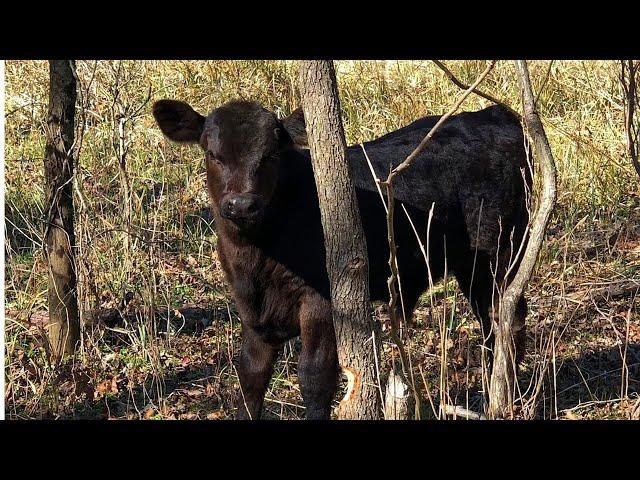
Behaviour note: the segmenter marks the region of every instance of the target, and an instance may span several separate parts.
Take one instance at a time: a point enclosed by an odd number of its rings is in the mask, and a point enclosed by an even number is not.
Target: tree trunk
[[[379,343],[371,311],[369,298],[367,249],[353,183],[346,158],[346,146],[341,118],[335,73],[332,61],[301,61],[299,71],[301,95],[313,167],[319,199],[326,251],[326,262],[331,291],[333,316],[339,363],[349,382],[345,396],[340,405],[338,414],[340,419],[379,419],[381,408],[378,392],[375,363]]]
[[[640,161],[638,157],[638,143],[640,140],[640,122],[636,119],[634,122],[634,113],[640,109],[640,97],[637,91],[637,80],[640,70],[640,63],[635,63],[631,60],[622,60],[621,63],[622,68],[620,78],[621,84],[623,91],[623,104],[625,108],[625,132],[627,143],[627,152],[638,175],[640,175]]]
[[[55,359],[59,359],[65,354],[73,354],[80,337],[80,333],[77,298],[75,262],[73,249],[75,244],[72,187],[73,167],[74,122],[76,95],[76,83],[73,70],[74,65],[72,60],[53,60],[49,62],[50,71],[49,114],[46,129],[46,144],[44,164],[46,184],[46,204],[48,208],[48,215],[45,221],[45,256],[48,267],[48,287],[49,321],[48,328],[50,355]]]
[[[506,418],[512,415],[516,377],[516,368],[512,327],[517,303],[525,288],[532,274],[543,242],[545,229],[556,198],[556,171],[554,159],[541,121],[536,109],[526,61],[518,60],[516,65],[523,96],[525,130],[532,142],[542,176],[542,188],[539,205],[529,231],[529,238],[519,267],[513,279],[500,299],[498,320],[492,324],[495,338],[493,366],[489,391],[489,402],[488,417],[493,418]]]

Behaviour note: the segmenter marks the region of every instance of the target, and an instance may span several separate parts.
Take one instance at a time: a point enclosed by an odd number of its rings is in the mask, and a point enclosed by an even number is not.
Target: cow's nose
[[[225,199],[222,206],[223,214],[227,219],[241,219],[250,217],[257,213],[260,209],[261,202],[257,195],[249,194],[240,194],[238,195],[228,195]]]

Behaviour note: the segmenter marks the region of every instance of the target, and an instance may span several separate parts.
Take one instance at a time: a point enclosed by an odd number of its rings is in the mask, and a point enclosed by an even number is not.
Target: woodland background
[[[197,147],[176,145],[166,141],[152,119],[151,104],[162,97],[185,100],[203,114],[232,98],[254,99],[283,117],[299,106],[296,61],[78,61],[77,147],[80,152],[74,183],[80,309],[84,328],[81,349],[71,361],[53,368],[43,350],[42,326],[46,320],[46,270],[42,254],[44,186],[43,166],[49,71],[46,61],[6,61],[5,240],[6,264],[5,398],[7,418],[231,418],[238,382],[234,366],[240,334],[239,321],[224,282],[215,249],[216,233],[208,207],[202,156]],[[630,418],[637,408],[640,374],[640,181],[626,153],[619,61],[533,61],[528,63],[539,108],[558,168],[558,198],[536,273],[528,289],[530,311],[527,321],[529,340],[516,410],[521,418]],[[336,65],[345,132],[349,145],[370,140],[425,115],[444,113],[461,91],[430,61],[338,61]],[[425,295],[405,343],[424,398],[479,410],[481,400],[480,327],[450,278]],[[279,361],[265,403],[264,418],[302,418],[304,412],[296,377],[298,341],[291,341]],[[499,61],[481,88],[521,112],[521,105],[513,63]],[[470,84],[486,66],[485,61],[447,61],[446,65],[461,81]],[[491,103],[472,94],[461,110],[477,110]],[[382,363],[392,362],[392,344],[384,337]],[[375,311],[383,323],[387,318],[382,306]]]

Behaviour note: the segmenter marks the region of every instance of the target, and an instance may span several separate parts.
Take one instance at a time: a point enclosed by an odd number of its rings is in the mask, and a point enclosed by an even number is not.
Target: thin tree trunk
[[[539,204],[528,233],[529,237],[520,265],[513,279],[500,299],[498,320],[492,324],[495,338],[493,367],[489,391],[489,400],[488,417],[493,418],[506,418],[512,415],[516,377],[516,369],[512,325],[518,300],[523,293],[532,274],[543,242],[545,229],[556,198],[556,170],[552,152],[541,121],[536,109],[526,61],[518,59],[516,66],[523,97],[525,131],[533,143],[537,161],[540,166],[542,177],[542,188]]]
[[[73,249],[75,244],[72,187],[73,167],[74,121],[76,97],[76,82],[73,72],[74,64],[72,60],[51,60],[49,64],[50,70],[49,115],[46,130],[46,143],[44,163],[48,214],[45,225],[45,255],[48,266],[48,287],[49,321],[48,329],[50,353],[53,359],[59,359],[62,355],[74,352],[80,337],[80,333],[77,298],[75,262]]]
[[[122,233],[122,239],[124,246],[124,265],[126,274],[129,275],[131,266],[132,255],[131,254],[131,224],[132,216],[130,179],[127,170],[127,153],[125,133],[126,118],[124,112],[119,112],[118,121],[118,142],[117,147],[118,165],[123,196],[123,204],[124,230]]]
[[[627,152],[638,175],[640,175],[640,161],[638,157],[638,144],[640,133],[640,128],[638,122],[634,120],[634,115],[640,108],[640,103],[637,91],[637,85],[636,78],[640,69],[640,63],[635,63],[631,60],[621,60],[621,72],[620,79],[623,91],[623,104],[625,107],[625,132],[627,143]]]
[[[302,61],[299,68],[300,86],[314,173],[318,192],[326,250],[326,261],[331,290],[333,315],[339,362],[349,381],[347,392],[339,408],[339,419],[379,419],[381,408],[377,385],[375,362],[379,342],[371,312],[369,298],[367,249],[354,188],[345,154],[346,146],[341,118],[335,73],[332,61]]]

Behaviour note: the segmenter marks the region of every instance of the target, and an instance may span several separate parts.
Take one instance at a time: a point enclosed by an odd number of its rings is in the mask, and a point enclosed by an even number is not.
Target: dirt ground
[[[35,353],[42,344],[41,329],[47,314],[36,311],[28,319],[7,315],[8,329],[23,329],[29,341],[13,358],[12,379],[5,390],[8,418],[209,419],[233,419],[234,399],[239,390],[235,366],[241,328],[231,300],[223,295],[168,311],[155,311],[152,322],[148,313],[138,309],[135,297],[122,309],[106,308],[97,313],[85,327],[82,360],[51,368]],[[529,288],[528,349],[520,374],[521,397],[514,413],[521,418],[602,419],[628,419],[639,413],[640,369],[640,319],[639,313],[640,225],[624,226],[617,232],[590,232],[583,240],[591,244],[586,249],[576,235],[568,246],[563,238],[551,235],[547,245],[565,249],[561,259],[543,265]],[[458,295],[455,280],[437,285],[432,297],[426,294],[404,336],[413,364],[414,382],[424,398],[425,418],[438,417],[440,404],[459,405],[477,412],[483,410],[481,346],[482,340],[479,326],[462,295]],[[278,362],[265,403],[264,419],[295,419],[305,417],[296,375],[299,340],[288,342]],[[396,360],[395,348],[384,333],[380,371],[388,371]],[[190,276],[195,284],[202,282],[188,262],[172,266],[175,275]],[[385,306],[379,305],[375,312],[387,333]],[[220,270],[207,280],[224,288]],[[547,369],[541,373],[540,364],[547,361]],[[563,259],[574,267],[566,270]],[[446,380],[440,381],[443,370]]]

